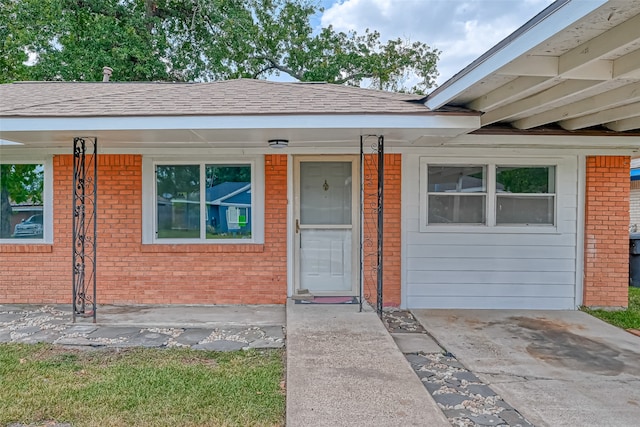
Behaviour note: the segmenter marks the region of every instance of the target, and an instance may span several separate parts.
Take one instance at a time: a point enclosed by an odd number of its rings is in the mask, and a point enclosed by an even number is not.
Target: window
[[[153,178],[149,179],[148,172],[144,172],[143,185],[145,189],[154,188],[152,195],[145,191],[142,216],[153,220],[145,219],[143,226],[143,243],[254,243],[262,240],[262,221],[256,207],[262,201],[259,196],[262,191],[263,183],[259,183],[260,188],[256,189],[256,161],[228,162],[195,162],[157,161],[145,158],[143,165],[144,171],[153,170]]]
[[[526,224],[553,225],[555,216],[555,166],[530,167],[526,166],[497,166],[496,171],[496,193],[497,197],[496,218],[496,224]]]
[[[553,226],[557,225],[556,214],[556,182],[557,164],[523,164],[522,160],[479,164],[445,163],[429,163],[427,158],[422,158],[421,163],[421,196],[420,205],[421,231],[425,231],[430,226],[436,229],[445,225],[461,225],[499,227],[516,226]]]
[[[0,163],[0,243],[40,243],[51,240],[51,226],[52,222],[49,199],[50,187],[49,168],[47,162],[15,163]]]
[[[486,174],[484,166],[429,166],[428,171],[428,202],[429,206],[428,223],[432,224],[439,223],[452,223],[481,224],[485,223],[486,187]]]

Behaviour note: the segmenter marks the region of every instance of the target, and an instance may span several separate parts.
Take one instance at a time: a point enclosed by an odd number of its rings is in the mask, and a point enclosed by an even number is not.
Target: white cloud
[[[423,42],[441,51],[438,69],[440,73],[438,84],[442,83],[511,33],[550,4],[552,0],[339,0],[333,3],[325,1],[326,9],[320,20],[322,26],[333,25],[336,30],[344,31],[355,30],[361,33],[366,28],[378,30],[384,40],[400,37]]]

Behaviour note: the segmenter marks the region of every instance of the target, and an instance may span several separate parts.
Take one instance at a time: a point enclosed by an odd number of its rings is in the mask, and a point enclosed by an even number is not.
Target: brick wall
[[[265,243],[241,245],[141,245],[142,213],[142,158],[138,155],[100,155],[99,159],[98,234],[98,251],[97,282],[99,303],[178,303],[223,304],[284,303],[286,298],[286,265],[287,155],[269,155],[265,157]],[[71,298],[71,254],[72,156],[54,156],[54,245],[0,245],[2,275],[0,277],[0,303],[24,302],[41,303],[69,303]]]
[[[591,307],[626,307],[628,303],[628,237],[629,215],[629,172],[630,158],[625,156],[593,156],[587,158],[586,183],[584,285],[584,305]]]
[[[388,306],[399,306],[401,299],[401,162],[402,158],[400,154],[386,154],[384,166],[384,201],[383,236],[384,240],[383,253],[383,305]],[[369,302],[375,306],[377,298],[376,285],[377,281],[376,260],[377,234],[377,212],[375,208],[377,201],[377,155],[365,155],[364,187],[365,197],[364,203],[365,209],[364,228],[365,247],[364,270],[364,292]]]

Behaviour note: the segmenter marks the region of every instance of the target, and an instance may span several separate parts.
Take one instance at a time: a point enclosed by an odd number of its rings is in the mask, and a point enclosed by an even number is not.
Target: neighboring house
[[[628,303],[629,157],[640,148],[640,2],[624,0],[559,0],[426,97],[315,83],[283,83],[249,80],[186,84],[138,83],[20,83],[0,85],[0,139],[20,143],[0,146],[0,161],[42,164],[45,172],[43,239],[1,240],[0,303],[68,302],[72,276],[71,266],[73,165],[72,142],[75,136],[98,138],[97,286],[99,303],[281,303],[304,288],[318,295],[358,295],[362,276],[365,296],[375,300],[370,256],[364,258],[364,272],[360,275],[360,243],[375,247],[377,230],[373,212],[377,190],[375,145],[384,137],[384,303],[391,306],[445,308],[574,309],[580,305],[621,307]],[[222,176],[251,176],[229,192],[208,184]],[[250,227],[250,235],[230,232],[229,218],[235,227]]]
[[[251,201],[252,199],[250,182],[225,182],[206,189],[207,209],[208,214],[207,221],[207,225],[211,226],[216,233],[230,233],[243,236],[250,237],[251,233]]]

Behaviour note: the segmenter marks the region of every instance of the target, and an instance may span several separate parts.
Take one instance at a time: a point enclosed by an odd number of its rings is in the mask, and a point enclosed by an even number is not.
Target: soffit
[[[591,12],[558,31],[531,49],[469,85],[454,96],[448,103],[482,112],[481,122],[483,127],[504,123],[523,130],[553,125],[571,131],[593,128],[603,128],[617,132],[639,131],[640,127],[640,0],[609,0]],[[521,38],[532,37],[536,30],[535,26],[519,34]],[[561,6],[550,14],[563,13]],[[579,1],[572,0],[561,5]]]

